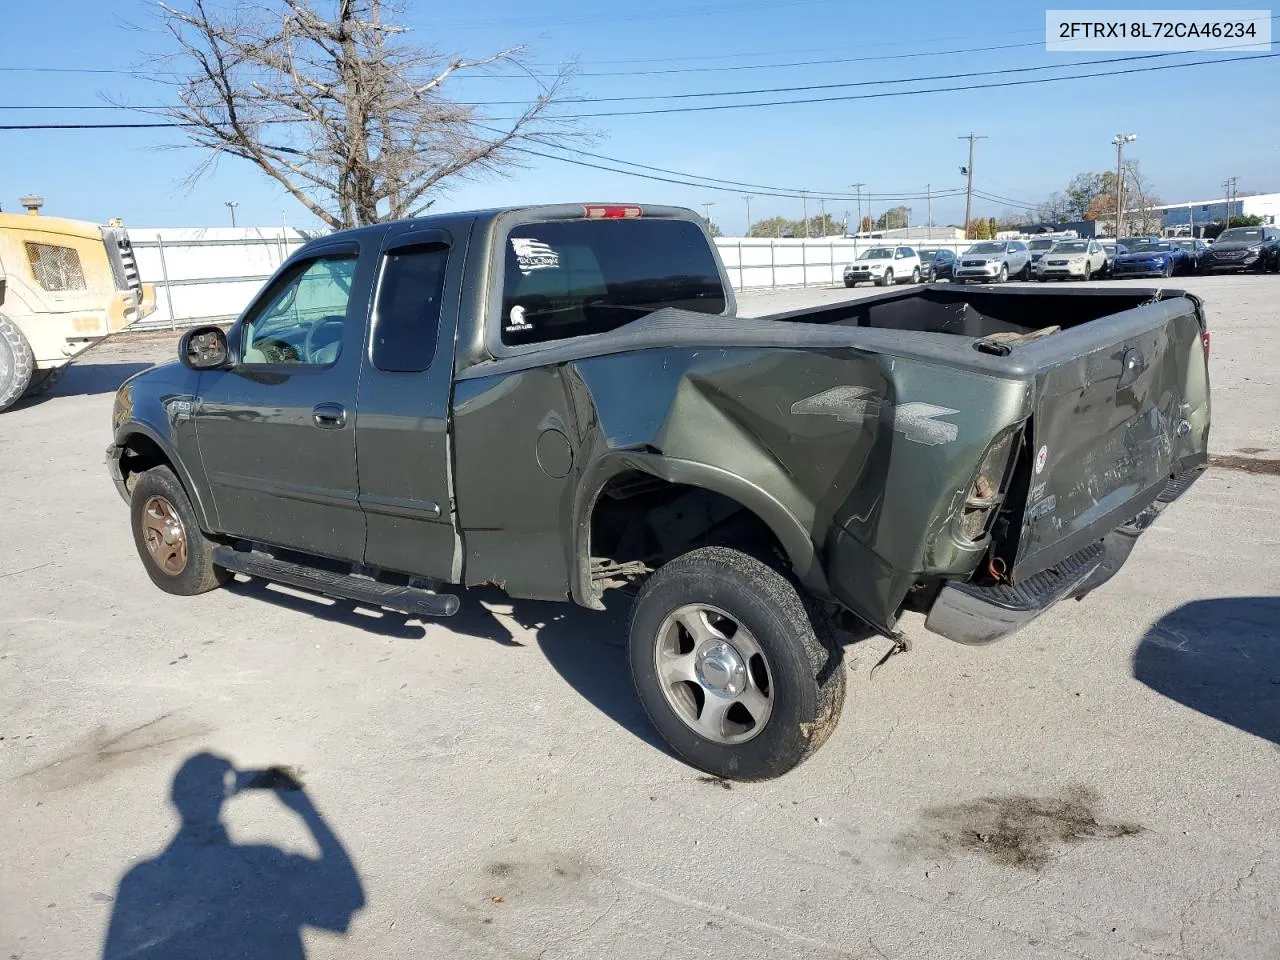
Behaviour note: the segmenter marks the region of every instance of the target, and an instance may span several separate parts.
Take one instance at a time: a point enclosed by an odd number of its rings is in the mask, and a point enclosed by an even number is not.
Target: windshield
[[[1066,241],[1054,245],[1052,249],[1054,253],[1086,253],[1088,248],[1087,242],[1077,241]]]
[[[1005,253],[1005,246],[1001,243],[981,243],[973,245],[965,253],[972,254],[1001,254]]]
[[[1218,238],[1218,242],[1258,242],[1262,240],[1264,235],[1262,230],[1257,228],[1250,229],[1242,228],[1232,228],[1221,233]]]
[[[609,331],[665,307],[719,315],[726,307],[726,295],[711,247],[695,222],[655,218],[651,219],[546,221],[517,225],[510,230],[506,244],[501,323],[502,342],[507,345],[536,343]]]
[[[1134,253],[1151,252],[1170,252],[1173,248],[1173,244],[1166,242],[1139,242],[1129,246],[1129,251]]]
[[[864,252],[858,259],[861,260],[870,260],[889,259],[893,257],[894,253],[892,248],[873,248]]]
[[[1030,250],[1037,251],[1047,250],[1054,245],[1054,241],[1050,239],[1037,239],[1029,242],[1028,246]]]

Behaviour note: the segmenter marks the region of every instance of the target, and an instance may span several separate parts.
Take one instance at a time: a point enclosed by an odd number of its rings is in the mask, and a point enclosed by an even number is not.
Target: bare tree
[[[446,56],[401,38],[408,30],[383,20],[400,12],[387,0],[236,0],[220,10],[210,9],[217,0],[188,0],[185,9],[159,3],[161,21],[178,46],[170,61],[177,68],[176,105],[157,111],[183,124],[190,142],[211,152],[191,177],[197,178],[222,156],[250,161],[334,230],[412,216],[426,209],[447,181],[493,173],[522,162],[521,143],[554,145],[578,134],[550,110],[563,100],[570,70],[564,67],[548,79],[535,76],[524,63],[524,49],[516,46],[476,59]],[[498,66],[521,70],[538,83],[538,95],[511,111],[516,115],[495,128],[474,105],[450,99],[441,92],[449,79]]]

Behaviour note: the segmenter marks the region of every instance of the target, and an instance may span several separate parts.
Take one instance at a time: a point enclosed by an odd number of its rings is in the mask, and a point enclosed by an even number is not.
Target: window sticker
[[[522,331],[526,331],[532,329],[532,325],[525,318],[525,307],[518,305],[513,305],[510,311],[506,330],[515,332]]]
[[[538,269],[558,268],[560,263],[558,254],[547,244],[541,241],[525,238],[511,238],[511,243],[517,260],[517,264],[522,274],[526,276]]]

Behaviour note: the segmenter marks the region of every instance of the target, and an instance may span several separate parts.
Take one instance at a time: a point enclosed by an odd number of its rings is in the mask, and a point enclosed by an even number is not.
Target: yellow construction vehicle
[[[106,225],[38,215],[44,200],[36,195],[21,198],[26,214],[0,213],[0,412],[23,397],[47,392],[73,358],[114,332],[154,312],[155,306],[154,286],[141,283],[127,232],[118,220]]]

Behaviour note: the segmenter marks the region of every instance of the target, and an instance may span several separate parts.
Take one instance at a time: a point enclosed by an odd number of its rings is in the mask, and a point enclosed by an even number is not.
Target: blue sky
[[[1003,196],[1038,202],[1079,172],[1114,166],[1113,134],[1134,131],[1140,139],[1128,149],[1166,202],[1217,197],[1224,178],[1236,175],[1241,191],[1280,191],[1280,58],[993,90],[588,121],[596,153],[704,176],[836,193],[859,181],[876,194],[911,194],[960,188],[967,147],[957,136],[972,131],[988,136],[976,147],[975,188]],[[412,28],[411,37],[443,50],[478,56],[524,42],[538,65],[580,59],[575,93],[593,97],[648,95],[892,79],[1102,59],[1126,54],[1051,54],[1043,51],[1045,6],[1016,2],[902,4],[851,0],[660,0],[641,6],[569,0],[482,0],[453,6],[409,0],[400,21]],[[133,226],[223,225],[229,221],[225,201],[236,200],[241,225],[315,224],[305,210],[246,162],[226,160],[192,187],[181,183],[201,158],[172,131],[0,131],[0,204],[9,211],[27,191],[45,195],[47,213],[101,221],[117,215]],[[151,55],[166,48],[161,34],[127,26],[148,21],[153,4],[139,0],[46,0],[9,6],[0,46],[0,123],[92,122],[137,116],[111,111],[49,110],[106,102],[156,103],[166,90],[144,76],[24,71],[12,68],[161,69]],[[744,192],[673,185],[540,160],[505,177],[455,185],[437,201],[441,210],[542,202],[613,199],[711,208],[727,234],[741,231],[745,217]],[[533,91],[529,80],[481,78],[456,85],[458,100],[519,99]],[[758,196],[751,201],[752,218],[801,215],[801,200]],[[963,196],[935,200],[935,223],[963,220]],[[792,60],[927,55],[785,68],[767,66]],[[731,66],[750,68],[643,76],[633,71]],[[975,200],[975,215],[998,214],[1005,205]],[[855,206],[841,201],[826,206],[838,219]],[[953,54],[944,51],[1023,44],[1010,49]],[[923,222],[925,201],[910,200],[914,221]],[[1257,9],[1260,4],[1219,2],[1218,9]],[[1154,63],[1230,56],[1201,53]],[[1162,7],[1202,9],[1205,3],[1165,3]],[[585,105],[573,112],[601,111],[612,105]],[[876,200],[875,213],[893,202]]]

